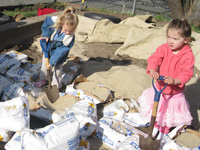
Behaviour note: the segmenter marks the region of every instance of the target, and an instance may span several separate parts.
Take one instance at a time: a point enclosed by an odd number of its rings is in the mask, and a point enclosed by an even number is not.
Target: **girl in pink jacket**
[[[157,133],[159,132],[157,139],[162,139],[163,135],[168,133],[171,127],[175,127],[179,125],[190,125],[193,119],[190,113],[188,104],[182,91],[185,89],[185,84],[192,78],[193,74],[193,70],[195,59],[192,51],[189,45],[190,40],[191,36],[191,28],[187,21],[188,20],[184,20],[174,19],[169,25],[166,32],[167,36],[167,43],[163,44],[156,49],[156,52],[151,55],[148,59],[147,73],[156,81],[155,85],[158,91],[162,89],[167,82],[167,86],[164,90],[161,95],[157,112],[157,116],[152,135],[153,138],[156,138]],[[154,97],[155,93],[153,86],[143,92],[138,101],[140,104],[140,111],[143,116],[147,116],[151,117],[151,113],[154,101]],[[164,76],[164,81],[158,80],[159,76]]]

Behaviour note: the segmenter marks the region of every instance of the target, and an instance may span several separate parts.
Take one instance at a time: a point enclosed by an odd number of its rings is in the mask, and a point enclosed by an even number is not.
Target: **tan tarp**
[[[145,59],[146,59],[155,51],[158,46],[165,42],[166,42],[165,31],[166,33],[165,27],[161,29],[154,28],[148,29],[149,28],[143,29],[135,27],[131,27],[130,31],[124,43],[120,48],[116,50],[115,54],[122,55],[126,54],[127,55],[134,58]]]
[[[134,58],[142,59],[146,59],[155,51],[157,47],[166,42],[166,31],[167,25],[161,28],[154,27],[152,23],[145,23],[147,22],[151,22],[154,17],[147,15],[140,16],[130,17],[124,20],[118,24],[112,22],[107,19],[104,19],[99,21],[95,20],[82,16],[79,17],[80,23],[77,29],[77,36],[76,40],[83,42],[93,42],[116,43],[124,43],[121,47],[116,50],[115,55],[127,55]],[[191,46],[196,59],[195,66],[200,71],[200,46],[199,42],[200,38],[200,34],[192,32],[192,35],[196,41],[192,41]]]
[[[164,27],[160,29],[156,28],[147,29],[131,28],[129,33],[124,43],[120,48],[116,50],[115,55],[121,55],[125,54],[131,57],[136,58],[142,59],[146,59],[155,51],[157,47],[166,42],[166,26],[164,26]],[[194,38],[196,40],[191,42],[191,47],[195,56],[195,66],[199,71],[200,69],[200,42],[199,44],[200,38],[200,34],[193,32],[192,35]]]
[[[92,33],[95,27],[98,22],[98,20],[90,19],[90,18],[79,15],[78,14],[79,22],[79,23],[76,30],[76,41],[83,42],[85,42],[87,40],[88,36],[92,35]]]

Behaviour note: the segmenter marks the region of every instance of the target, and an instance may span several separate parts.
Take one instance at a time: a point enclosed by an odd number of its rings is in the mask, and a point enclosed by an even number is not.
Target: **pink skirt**
[[[189,105],[186,99],[185,100],[185,95],[182,93],[178,93],[180,94],[171,95],[161,94],[157,112],[157,118],[156,116],[157,125],[164,127],[164,126],[171,127],[175,127],[179,125],[185,125],[183,124],[190,125],[191,125],[192,119],[193,119],[190,113],[189,109]],[[142,116],[148,116],[150,121],[154,100],[155,91],[154,91],[153,87],[152,87],[148,89],[144,91],[143,91],[142,95],[139,97],[138,101],[140,105],[140,112]]]

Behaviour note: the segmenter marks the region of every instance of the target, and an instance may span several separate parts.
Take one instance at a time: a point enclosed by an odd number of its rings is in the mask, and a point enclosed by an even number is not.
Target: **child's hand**
[[[173,78],[169,76],[165,76],[164,79],[164,83],[166,83],[170,85],[174,85],[174,79]]]
[[[41,39],[45,39],[47,43],[49,40],[49,38],[45,37],[41,37]]]
[[[181,84],[181,81],[180,80],[176,78],[177,79],[173,79],[173,78],[169,76],[165,76],[164,79],[164,83],[166,83],[170,85],[176,85]]]
[[[150,77],[151,75],[152,79],[156,79],[156,81],[159,77],[159,73],[152,69],[150,69],[149,73],[150,71]]]

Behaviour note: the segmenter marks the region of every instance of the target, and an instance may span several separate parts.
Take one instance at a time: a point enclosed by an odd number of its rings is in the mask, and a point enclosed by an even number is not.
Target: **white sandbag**
[[[102,117],[100,121],[105,123],[111,127],[109,128],[111,128],[116,131],[124,135],[128,136],[132,136],[133,134],[137,134],[141,135],[145,138],[149,137],[147,136],[149,135],[140,130],[121,121],[108,117]]]
[[[139,143],[139,137],[140,139],[139,135],[135,134],[129,137],[126,138],[128,139],[124,139],[126,140],[122,142],[117,149],[118,150],[140,150]]]
[[[52,114],[52,118],[53,122],[56,122],[62,120],[63,118],[67,118],[71,116],[75,117],[79,122],[80,123],[80,127],[79,131],[81,136],[86,137],[90,136],[94,131],[96,129],[98,117],[97,119],[97,111],[96,104],[92,103],[94,102],[89,100],[91,99],[84,99],[86,100],[81,100],[75,103],[72,107],[68,108],[67,108],[63,111],[56,111]]]
[[[12,84],[12,82],[6,78],[4,76],[0,75],[0,86],[1,84],[0,93],[0,97],[2,93],[3,95],[2,91],[3,92],[6,87]]]
[[[76,96],[83,100],[86,99],[87,99],[94,102],[96,104],[103,103],[103,101],[102,101],[96,97],[88,93],[85,93],[83,90],[79,89],[74,89],[73,84],[69,84],[71,85],[68,85],[65,92],[67,95],[71,95]]]
[[[22,62],[20,61],[26,60],[28,56],[19,52],[12,50],[4,54],[0,55],[0,73],[3,74],[14,66],[18,65]]]
[[[30,118],[28,100],[26,97],[18,96],[20,97],[16,97],[11,100],[4,102],[0,102],[0,129],[8,131],[21,131],[25,129],[29,128],[30,124]]]
[[[67,114],[67,110],[70,108],[67,108],[63,110],[57,110],[52,113],[52,122],[55,123],[66,118],[65,117]]]
[[[134,127],[148,127],[150,125],[148,117],[141,117],[140,113],[125,113],[124,116],[123,121],[128,124]]]
[[[5,55],[0,61],[1,61],[0,66],[0,70],[1,74],[5,74],[8,70],[12,68],[16,65],[18,65],[19,67],[20,61],[13,58],[7,57],[7,55]]]
[[[127,138],[127,136],[116,131],[111,128],[110,129],[110,125],[107,120],[108,119],[109,119],[108,117],[104,117],[99,120],[98,125],[95,132],[94,136],[98,139],[103,143],[109,147],[113,149],[114,149],[118,148],[121,143]]]
[[[170,149],[177,150],[190,150],[192,149],[188,149],[183,147],[179,145],[174,141],[173,140],[169,140],[163,147],[162,150],[172,150]],[[198,150],[200,149],[195,149]]]
[[[40,132],[44,138],[46,145],[47,149],[50,150],[55,150],[59,149],[60,150],[77,149],[79,146],[79,141],[80,143],[79,136],[79,123],[75,118],[71,117],[70,117],[55,123],[54,123],[43,128],[36,130],[36,132]]]
[[[80,128],[79,131],[81,136],[86,137],[90,136],[93,133],[97,126],[97,119],[98,121],[97,115],[97,111],[96,104],[93,103],[93,101],[91,101],[87,99],[88,100],[83,100],[79,101],[72,106],[67,112],[67,114],[73,114],[74,117],[78,120],[80,124]]]
[[[30,115],[35,116],[35,117],[44,121],[48,123],[52,123],[52,115],[53,111],[49,109],[47,109],[40,107],[42,108],[35,109],[37,110],[32,110],[30,111]]]
[[[129,109],[128,105],[121,99],[119,100],[117,100],[110,104],[104,107],[103,111],[102,112],[102,116],[105,116],[116,119],[117,120],[123,120],[123,118],[125,114]]]
[[[187,127],[183,124],[178,126],[168,133],[169,134],[164,135],[163,139],[160,142],[160,149],[165,150],[171,149],[178,150],[199,150],[200,148],[199,138],[198,136],[194,134],[189,132],[184,132],[187,131],[183,128]],[[191,137],[189,138],[184,138],[186,137]],[[179,140],[180,138],[180,142]]]
[[[24,82],[29,82],[34,81],[35,77],[33,76],[35,75],[29,72],[24,69],[23,69],[20,67],[12,67],[11,69],[6,72],[6,76],[11,80],[15,82],[22,82],[26,81]]]
[[[5,53],[6,55],[10,55],[9,56],[21,61],[25,61],[24,60],[26,61],[28,57],[27,55],[17,51],[13,50],[10,51]]]
[[[87,99],[88,100],[81,100],[75,103],[72,107],[68,109],[66,114],[65,117],[73,116],[77,119],[80,124],[80,126],[79,131],[81,136],[86,137],[90,136],[93,133],[97,126],[97,119],[98,121],[97,115],[97,111],[96,104],[93,103],[93,101],[91,101]]]
[[[92,82],[86,81],[88,82],[84,82],[78,83],[75,87],[76,89],[80,89],[84,91],[84,93],[87,93],[92,95],[96,97],[98,98],[96,99],[101,99],[99,100],[104,102],[109,101],[107,100],[111,99],[112,95],[110,90],[102,85],[103,84],[94,83],[96,82]]]
[[[66,119],[61,121],[54,124],[49,125],[43,128],[38,129],[34,131],[35,130],[29,130],[22,132],[17,132],[13,137],[5,146],[6,150],[23,150],[21,149],[28,150],[64,150],[77,149],[79,146],[79,133],[78,128],[79,130],[79,124],[76,119],[72,118],[68,118]]]
[[[14,132],[7,131],[3,130],[0,129],[0,142],[8,142],[12,137]]]
[[[106,102],[107,101],[112,99],[113,97],[113,96],[110,89],[106,87],[101,84],[91,81],[87,80],[83,75],[80,75],[76,77],[73,82],[72,85],[74,85],[75,90],[76,89],[80,89],[84,91],[84,94],[89,95],[87,96],[93,97],[102,103]]]
[[[7,143],[4,148],[6,149],[4,150],[48,150],[46,146],[45,140],[41,133],[40,132],[38,133],[31,129],[27,130],[26,130],[22,132],[16,132],[10,141],[8,142]]]
[[[41,63],[38,63],[37,61],[37,63],[33,61],[32,62],[28,61],[30,62],[22,62],[20,66],[21,68],[27,71],[32,74],[31,79],[33,81],[35,81],[39,76],[40,69],[41,67]]]
[[[15,83],[13,84],[12,84],[6,87],[3,93],[2,100],[3,101],[11,100],[12,99],[19,96],[26,96],[26,94],[24,92],[22,87],[24,86],[24,83]]]
[[[124,101],[129,107],[128,113],[134,113],[139,112],[139,103],[135,100],[131,98],[125,98],[123,99]]]

